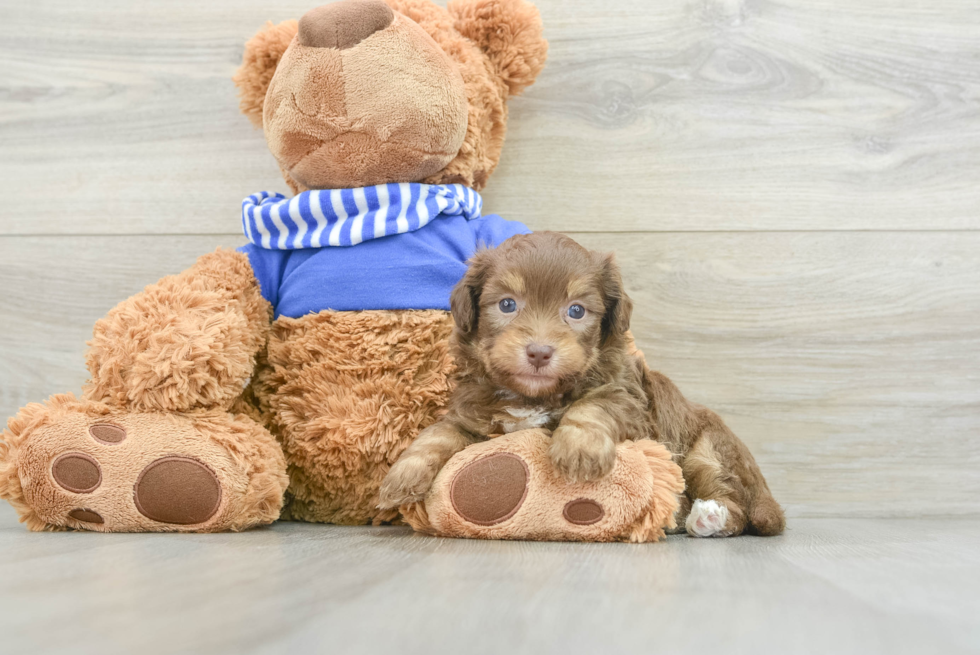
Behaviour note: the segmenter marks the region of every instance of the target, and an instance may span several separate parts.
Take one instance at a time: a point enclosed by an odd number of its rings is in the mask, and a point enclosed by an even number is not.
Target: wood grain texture
[[[539,0],[551,48],[549,65],[526,97],[513,100],[509,144],[487,194],[487,208],[539,228],[585,231],[956,229],[980,227],[980,39],[980,15],[973,0],[845,2],[841,0],[696,0],[595,2],[584,0]],[[237,232],[240,198],[259,189],[286,190],[262,138],[239,113],[230,77],[240,59],[243,43],[265,21],[297,17],[312,5],[308,0],[219,2],[108,0],[93,4],[69,0],[1,1],[0,6],[0,155],[5,206],[0,217],[0,234],[209,234]]]
[[[618,253],[635,307],[633,330],[651,365],[669,375],[689,397],[718,411],[751,447],[789,516],[910,516],[978,513],[974,499],[980,492],[980,304],[980,233],[866,233],[576,234],[585,246]],[[0,415],[12,415],[21,404],[58,392],[77,390],[86,377],[82,353],[93,322],[117,302],[165,274],[179,272],[205,251],[239,244],[235,237],[119,237],[0,237],[0,315],[19,317],[4,326],[5,338],[0,347]]]
[[[503,170],[489,193],[495,208],[521,212],[540,228],[560,220],[560,230],[776,230],[977,228],[980,218],[980,117],[979,14],[968,0],[938,3],[732,0],[600,3],[575,0],[542,5],[552,44],[549,66],[523,103],[515,104]]]
[[[414,535],[404,528],[358,528],[286,523],[242,534],[198,535],[96,535],[81,533],[29,534],[0,508],[0,621],[6,653],[146,654],[173,653],[320,653],[371,654],[495,653],[572,655],[602,653],[860,654],[970,653],[979,648],[980,520],[796,519],[783,537],[701,541],[677,535],[660,544],[576,544],[488,542],[439,539]]]

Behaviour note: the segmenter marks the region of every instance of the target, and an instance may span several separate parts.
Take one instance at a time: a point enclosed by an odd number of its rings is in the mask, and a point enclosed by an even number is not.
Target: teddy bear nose
[[[552,358],[555,348],[551,346],[536,344],[531,344],[526,347],[526,356],[529,362],[537,369],[541,368],[549,364]]]
[[[309,47],[345,49],[353,47],[369,36],[387,27],[394,19],[394,11],[382,0],[341,0],[315,8],[302,16],[299,22],[298,34],[299,44]]]

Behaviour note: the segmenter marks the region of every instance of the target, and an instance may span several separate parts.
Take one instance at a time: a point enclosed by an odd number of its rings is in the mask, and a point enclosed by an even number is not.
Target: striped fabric
[[[441,216],[463,216],[469,220],[480,218],[483,200],[478,193],[462,185],[430,185],[415,183],[401,183],[349,189],[307,191],[288,199],[282,195],[262,192],[251,195],[242,202],[242,219],[245,236],[255,245],[268,250],[295,250],[336,246],[351,246],[368,240],[417,230]]]

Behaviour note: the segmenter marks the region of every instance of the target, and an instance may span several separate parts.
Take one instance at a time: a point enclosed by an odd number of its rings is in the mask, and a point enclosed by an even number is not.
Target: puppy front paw
[[[392,468],[382,483],[379,494],[378,509],[393,509],[405,504],[423,500],[437,473],[437,469],[420,457],[408,457],[399,460]]]
[[[553,433],[549,453],[550,459],[561,475],[571,482],[586,482],[600,479],[612,471],[616,458],[616,445],[609,436],[597,430],[570,425],[560,426]]]

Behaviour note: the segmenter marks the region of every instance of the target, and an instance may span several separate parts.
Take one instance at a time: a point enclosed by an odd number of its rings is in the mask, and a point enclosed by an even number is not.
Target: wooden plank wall
[[[633,329],[650,362],[671,376],[689,396],[718,410],[750,445],[791,516],[975,514],[980,490],[980,38],[980,16],[974,0],[663,0],[541,0],[551,59],[538,84],[512,103],[508,146],[485,196],[487,209],[543,229],[566,230],[588,246],[618,252],[637,307]],[[116,302],[219,245],[240,245],[238,210],[241,197],[260,189],[287,191],[260,135],[238,113],[232,76],[246,39],[265,21],[297,17],[312,4],[295,0],[134,1],[2,0],[0,9],[0,309],[0,416],[52,393],[77,389],[86,377],[82,356],[92,323]]]

